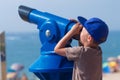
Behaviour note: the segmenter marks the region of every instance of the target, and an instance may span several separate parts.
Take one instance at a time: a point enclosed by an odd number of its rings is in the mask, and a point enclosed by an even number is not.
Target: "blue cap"
[[[97,43],[101,43],[106,41],[107,39],[107,38],[109,31],[107,24],[105,22],[98,18],[92,18],[88,20],[83,17],[79,16],[78,17],[79,22],[84,26],[82,27],[85,27],[88,32],[93,38]]]

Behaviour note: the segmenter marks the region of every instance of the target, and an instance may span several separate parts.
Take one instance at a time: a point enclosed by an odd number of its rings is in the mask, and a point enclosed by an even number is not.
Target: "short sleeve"
[[[80,52],[81,54],[82,47],[69,47],[71,48],[66,48],[65,52],[66,54],[67,59],[69,60],[73,60],[73,61],[79,58]]]

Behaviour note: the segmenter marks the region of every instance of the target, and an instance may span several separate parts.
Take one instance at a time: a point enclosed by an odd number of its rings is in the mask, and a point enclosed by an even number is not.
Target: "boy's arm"
[[[70,39],[75,35],[80,33],[81,26],[80,28],[79,24],[80,26],[80,23],[76,23],[75,26],[73,26],[71,30],[67,33],[66,34],[58,43],[54,49],[54,51],[58,54],[62,56],[66,56],[65,51],[65,46]]]

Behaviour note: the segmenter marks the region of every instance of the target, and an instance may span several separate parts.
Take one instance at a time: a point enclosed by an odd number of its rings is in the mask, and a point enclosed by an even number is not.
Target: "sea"
[[[35,76],[32,72],[29,71],[29,69],[30,65],[34,63],[34,62],[40,55],[41,43],[39,39],[39,32],[7,32],[5,33],[6,45],[6,56],[7,72],[10,69],[11,65],[15,63],[19,63],[23,65],[24,65],[24,69],[21,71],[23,72],[28,76],[29,80],[34,80]],[[116,56],[120,55],[120,31],[110,31],[109,34],[108,38],[106,42],[100,45],[102,47],[103,55],[103,62],[106,62],[107,60],[107,58],[112,57],[118,57]],[[75,46],[77,45],[77,41],[73,40],[71,44],[73,45],[71,46]]]

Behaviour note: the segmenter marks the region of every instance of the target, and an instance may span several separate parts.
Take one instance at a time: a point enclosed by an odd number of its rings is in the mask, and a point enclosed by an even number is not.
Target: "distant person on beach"
[[[110,68],[110,72],[115,73],[113,72],[118,72],[119,70],[119,59],[115,57],[109,57],[108,60],[108,65]]]
[[[119,72],[120,70],[120,55],[118,55],[117,57],[117,61]]]
[[[26,79],[27,80],[27,77],[24,73],[21,78],[21,75],[20,77],[21,72],[24,68],[24,65],[23,65],[19,63],[13,63],[8,70],[7,76],[7,80],[21,80],[19,79],[25,80]]]
[[[28,78],[26,74],[24,73],[23,72],[21,79],[22,80],[28,80]]]
[[[68,60],[70,60],[74,61],[73,73],[72,80],[102,80],[102,51],[99,45],[107,40],[107,37],[109,32],[107,24],[105,22],[98,18],[92,18],[88,20],[84,18],[79,16],[78,18],[79,22],[78,22],[72,27],[70,31],[66,33],[66,34],[58,43],[54,49],[55,53],[59,54],[59,55],[67,57]],[[72,47],[65,47],[67,43],[72,38],[78,40],[81,45],[80,46]]]

